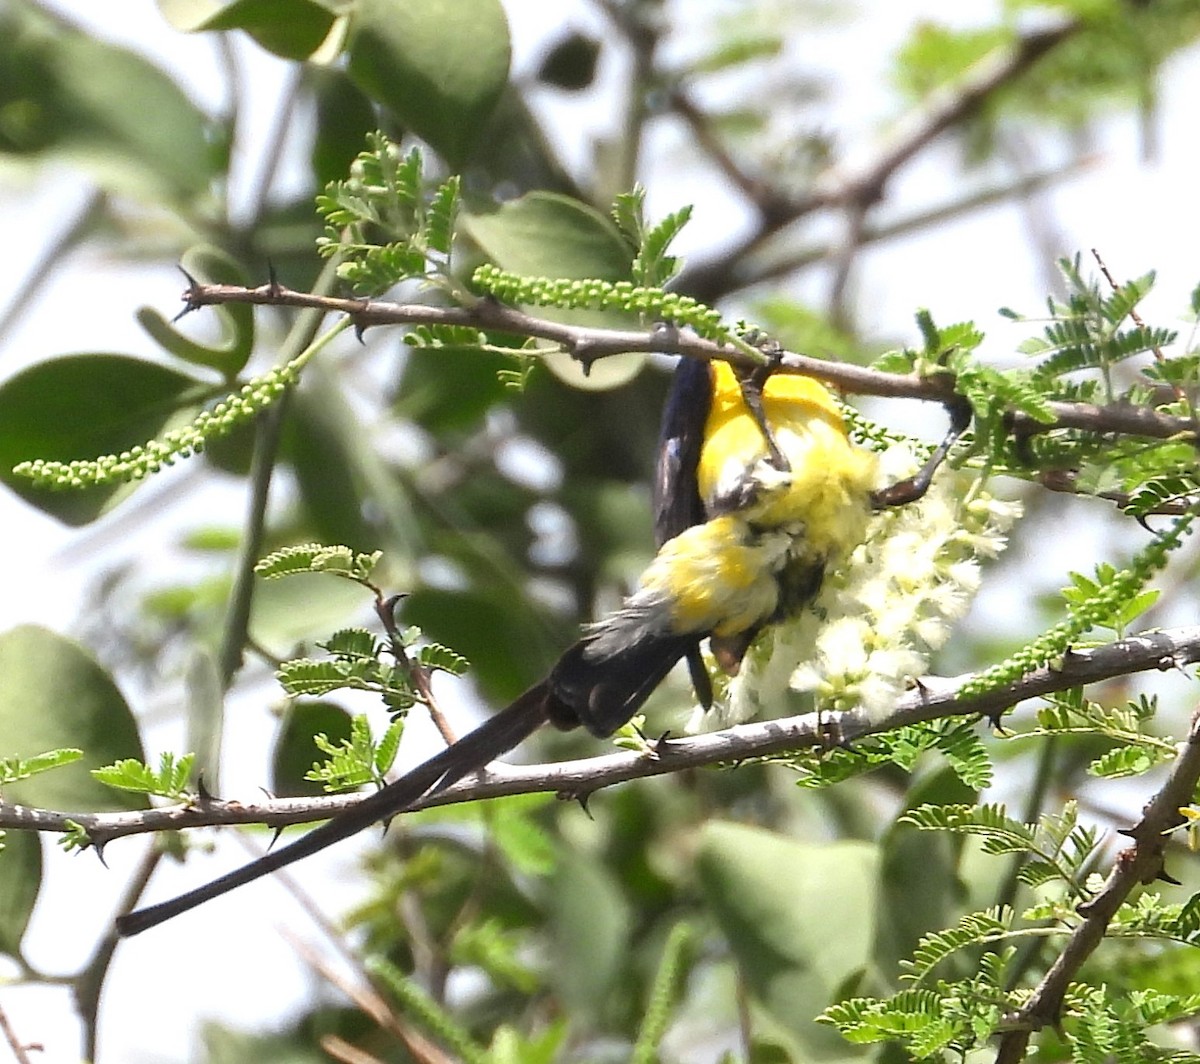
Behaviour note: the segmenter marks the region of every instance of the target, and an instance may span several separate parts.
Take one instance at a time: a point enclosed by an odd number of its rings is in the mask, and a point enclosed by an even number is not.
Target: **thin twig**
[[[17,1064],[33,1064],[28,1051],[32,1049],[40,1050],[42,1046],[35,1044],[24,1044],[17,1036],[9,1021],[6,1012],[0,1006],[0,1031],[12,1051]]]
[[[356,1047],[339,1036],[333,1035],[326,1035],[321,1038],[320,1043],[322,1050],[341,1064],[385,1064],[379,1058]]]
[[[111,921],[89,960],[71,982],[77,1010],[84,1025],[84,1060],[95,1060],[98,1040],[98,1018],[100,997],[117,947],[121,940],[117,934]],[[125,888],[117,908],[119,914],[135,909],[163,856],[163,849],[154,842],[146,851],[136,869],[132,878]]]
[[[47,245],[26,271],[25,278],[17,284],[5,287],[10,296],[8,303],[0,313],[0,338],[4,337],[14,326],[23,314],[37,304],[32,295],[46,288],[51,274],[66,263],[68,253],[81,243],[107,210],[108,198],[104,190],[92,189],[62,231]]]
[[[1025,196],[1073,176],[1095,164],[1096,156],[1082,156],[1059,166],[1034,172],[1003,183],[992,184],[934,206],[893,217],[889,221],[864,222],[860,242],[863,247],[914,233],[987,207]],[[837,243],[831,241],[796,247],[791,243],[774,258],[764,254],[760,260],[746,259],[732,267],[735,288],[774,280],[828,260],[837,250]]]
[[[393,1011],[383,996],[370,986],[345,979],[304,943],[293,936],[288,935],[293,947],[310,966],[332,985],[341,990],[352,1003],[380,1027],[398,1039],[419,1064],[453,1064],[453,1059]]]
[[[294,118],[301,84],[307,69],[304,64],[295,64],[289,71],[287,81],[280,94],[275,116],[269,131],[257,147],[263,170],[254,177],[250,187],[255,190],[254,199],[248,217],[242,227],[248,233],[258,230],[266,214],[270,195],[280,163],[285,156],[284,148],[289,134],[295,125]]]
[[[255,578],[254,567],[260,557],[265,526],[267,501],[288,402],[287,393],[259,419],[250,474],[250,492],[245,529],[242,537],[223,629],[218,665],[223,690],[227,690],[241,666],[248,633]],[[324,310],[318,305],[310,304],[297,320],[279,349],[282,361],[292,360],[313,343],[320,326]],[[314,294],[323,299],[336,283],[336,270],[339,259],[335,255],[326,264],[314,285]]]
[[[1191,802],[1200,776],[1200,715],[1196,716],[1164,786],[1145,807],[1142,818],[1134,828],[1121,832],[1133,839],[1133,845],[1118,853],[1103,888],[1092,899],[1076,908],[1083,918],[1033,993],[1008,1026],[997,1055],[997,1064],[1014,1064],[1025,1059],[1031,1033],[1058,1022],[1069,983],[1102,940],[1110,922],[1135,887],[1164,877],[1164,854],[1168,835],[1186,820],[1178,810]]]
[[[548,792],[580,797],[621,782],[828,745],[830,714],[803,715],[735,726],[721,731],[657,743],[650,748],[558,763],[518,767],[496,764],[412,805],[416,809],[519,794]],[[1099,647],[1072,651],[1055,666],[1043,666],[1010,684],[965,700],[956,694],[974,676],[970,674],[952,678],[928,677],[901,699],[887,717],[873,722],[854,712],[836,718],[841,733],[848,741],[915,723],[975,713],[991,719],[1026,699],[1138,672],[1176,670],[1200,661],[1200,625],[1144,633]],[[0,800],[0,827],[62,833],[80,826],[97,847],[127,835],[226,824],[261,824],[278,827],[327,819],[363,800],[363,794],[271,799],[245,803],[212,799],[156,809],[114,813],[69,813],[31,808]]]
[[[1118,290],[1119,286],[1096,248],[1092,248],[1091,253],[1104,277],[1114,292]],[[1149,329],[1134,305],[1129,310],[1129,316],[1137,326],[1144,330]],[[1161,365],[1167,361],[1166,357],[1161,348],[1156,344],[1151,349],[1154,359]],[[1187,394],[1177,382],[1173,387],[1176,399],[1183,403],[1187,403]]]
[[[408,653],[396,623],[395,610],[400,597],[385,598],[377,591],[375,611],[386,633],[391,654],[405,671],[416,689],[420,700],[447,745],[453,745],[456,741],[456,735],[447,718],[440,708],[433,693],[431,683],[431,670],[412,660]]]

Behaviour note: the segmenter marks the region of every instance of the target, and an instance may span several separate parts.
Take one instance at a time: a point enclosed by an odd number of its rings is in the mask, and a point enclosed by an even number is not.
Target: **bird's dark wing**
[[[711,369],[708,363],[697,359],[681,358],[673,377],[662,420],[654,486],[654,528],[656,545],[660,546],[686,529],[704,522],[707,518],[699,492],[697,474],[705,427],[712,399]]]
[[[681,358],[675,370],[664,411],[660,433],[653,498],[655,542],[660,546],[690,527],[703,523],[708,518],[699,491],[697,475],[705,428],[712,402],[712,372],[710,364],[698,359]],[[713,702],[712,685],[700,651],[700,642],[694,639],[684,652],[693,688],[699,702],[707,709]]]

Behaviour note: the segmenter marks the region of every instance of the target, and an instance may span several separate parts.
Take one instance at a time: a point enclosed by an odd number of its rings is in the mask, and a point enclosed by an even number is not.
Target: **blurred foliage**
[[[1095,779],[1143,772],[1168,756],[1179,708],[1141,700],[1117,683],[1049,703],[1021,742],[986,744],[1024,808],[972,820],[978,794],[942,758],[979,768],[979,736],[912,734],[907,764],[873,746],[818,761],[837,786],[800,790],[780,767],[682,773],[614,788],[581,805],[528,797],[402,816],[368,862],[370,890],[348,918],[361,967],[384,1011],[316,1006],[267,1034],[207,1027],[191,1058],[222,1064],[326,1060],[343,1041],[367,1059],[401,1062],[456,1057],[505,1064],[563,1061],[813,1061],[983,1058],[999,1012],[1051,965],[1062,936],[1029,934],[1015,951],[995,946],[1014,926],[1061,932],[1075,916],[1064,897],[1045,898],[1047,847],[1071,838],[1061,796],[1083,795],[1082,812],[1101,828],[1110,814]],[[349,171],[373,129],[422,154],[425,184],[462,209],[454,248],[434,207],[397,236],[382,217],[347,216],[407,279],[360,273],[370,293],[443,304],[462,295],[480,262],[525,275],[660,284],[672,270],[642,255],[630,202],[614,224],[609,204],[638,178],[674,210],[686,207],[677,161],[650,169],[642,147],[660,119],[682,121],[711,174],[743,195],[755,238],[731,255],[725,232],[706,234],[676,292],[750,311],[789,348],[865,362],[854,310],[764,292],[801,228],[803,195],[851,153],[827,125],[825,88],[788,54],[788,42],[818,20],[868,15],[837,3],[755,2],[713,18],[648,0],[604,4],[605,31],[549,26],[531,75],[513,76],[504,6],[497,0],[161,0],[162,14],[201,51],[230,38],[294,65],[275,140],[247,142],[235,48],[223,106],[209,113],[190,100],[181,77],[30,0],[0,0],[0,154],[16,170],[89,182],[100,206],[62,250],[174,262],[216,282],[268,278],[309,291],[319,278],[317,195],[352,213],[359,192]],[[537,678],[584,623],[618,601],[653,550],[649,496],[666,376],[654,360],[636,356],[607,380],[544,367],[515,341],[379,329],[323,352],[280,407],[277,442],[260,419],[204,449],[205,472],[261,492],[273,468],[272,507],[233,530],[242,513],[204,515],[176,552],[182,575],[131,562],[100,585],[74,640],[26,624],[0,635],[0,756],[24,759],[80,747],[85,759],[5,785],[3,799],[63,809],[140,808],[146,795],[102,787],[86,770],[112,764],[128,784],[180,796],[179,762],[145,767],[138,718],[112,676],[177,684],[191,707],[205,702],[194,660],[244,660],[240,681],[313,653],[332,631],[379,630],[361,588],[313,574],[245,587],[247,544],[267,552],[315,540],[385,556],[371,580],[402,599],[399,620],[468,658],[475,692],[497,706]],[[227,307],[218,340],[144,309],[137,319],[162,350],[155,361],[103,350],[74,353],[6,375],[0,383],[0,480],[29,504],[76,526],[130,504],[131,486],[54,494],[10,477],[17,462],[116,454],[169,429],[313,343],[318,328],[305,314]],[[1034,15],[1067,20],[1065,39],[962,116],[953,134],[976,165],[1004,154],[1009,139],[1079,134],[1130,103],[1152,119],[1160,67],[1200,34],[1193,0],[1013,2],[970,29],[920,23],[896,49],[897,114],[1017,45]],[[969,364],[973,328],[926,329],[926,349],[893,353],[891,369],[950,365],[964,375],[988,439],[999,444],[1012,406],[1038,417],[1040,385],[1089,402],[1132,397],[1182,415],[1195,395],[1196,357],[1152,360],[1171,337],[1130,322],[1148,278],[1108,290],[1073,263],[1076,282],[1028,353],[1053,368],[1040,382]],[[1193,941],[1195,913],[1172,896],[1124,916],[1130,936],[1100,952],[1070,1000],[1066,1025],[1038,1036],[1038,1061],[1185,1059],[1200,965]],[[996,450],[1020,477],[1069,469],[1090,492],[1142,490],[1144,511],[1191,497],[1195,456],[1190,441],[1101,441],[1072,429]],[[280,795],[313,794],[319,747],[354,752],[354,709],[321,698],[290,701],[261,774]],[[0,949],[36,980],[22,945],[43,877],[37,836],[10,831],[0,856]],[[538,104],[560,93],[621,113],[613,131],[572,162]],[[1110,543],[1114,564],[1087,578],[996,570],[1032,598],[1055,580],[1092,602],[1146,539]],[[287,156],[292,171],[237,208],[231,146],[261,162]],[[950,660],[974,669],[1006,657],[1005,634],[966,629]],[[649,735],[681,726],[691,708],[683,684],[667,684],[649,706]],[[1137,584],[1092,624],[1124,630],[1132,608],[1162,611]],[[1031,496],[1030,538],[1062,534],[1050,493]],[[595,741],[558,733],[537,739],[548,758],[595,752]],[[81,972],[51,973],[84,989],[105,982],[104,950]],[[80,994],[88,1059],[96,1059],[97,997]],[[1103,862],[1083,845],[1070,854],[1072,890]],[[572,320],[636,325],[636,314],[553,309]],[[1187,588],[1198,566],[1195,550],[1178,553],[1169,586]],[[938,962],[938,983],[912,987],[912,956]],[[149,971],[124,971],[109,993],[142,993]],[[36,303],[41,276],[5,292],[14,307]],[[1186,896],[1200,876],[1172,856]],[[411,171],[388,186],[415,203]],[[342,665],[354,656],[344,641],[329,652]],[[1032,636],[1046,616],[1016,620]],[[430,249],[446,270],[424,272]]]

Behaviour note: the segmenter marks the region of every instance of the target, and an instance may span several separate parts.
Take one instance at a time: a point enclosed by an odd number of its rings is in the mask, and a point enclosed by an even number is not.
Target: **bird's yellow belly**
[[[711,514],[735,510],[749,522],[760,527],[802,526],[805,543],[814,556],[823,558],[843,547],[851,548],[862,540],[869,508],[869,496],[877,478],[875,454],[851,445],[840,425],[794,404],[767,400],[765,407],[773,435],[790,468],[780,471],[769,461],[761,429],[745,408],[710,415],[698,471],[699,492]]]

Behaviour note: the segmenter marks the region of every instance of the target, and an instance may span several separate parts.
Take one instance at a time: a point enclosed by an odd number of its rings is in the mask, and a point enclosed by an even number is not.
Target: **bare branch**
[[[1096,648],[1071,652],[1056,667],[1043,666],[1011,684],[965,700],[956,694],[973,676],[926,677],[883,719],[873,723],[857,712],[832,716],[811,714],[740,725],[717,732],[662,742],[638,751],[623,751],[574,761],[518,767],[498,763],[414,805],[415,809],[518,794],[548,792],[579,798],[619,782],[797,751],[827,744],[831,721],[847,742],[917,722],[974,714],[994,718],[1024,700],[1122,675],[1181,668],[1200,661],[1200,629],[1199,625],[1145,633]],[[51,832],[66,832],[78,824],[97,847],[125,835],[217,825],[264,825],[275,828],[327,819],[363,800],[362,794],[270,800],[247,803],[200,797],[190,803],[152,810],[115,813],[68,813],[37,809],[0,801],[0,827]]]
[[[1080,19],[1064,19],[1020,36],[1012,46],[999,49],[983,58],[957,82],[931,94],[922,106],[898,123],[892,135],[869,162],[855,169],[831,170],[807,193],[780,207],[777,197],[763,196],[761,202],[770,204],[770,210],[761,212],[757,229],[713,260],[687,270],[681,278],[680,289],[707,302],[757,279],[742,277],[733,285],[736,265],[761,247],[780,227],[822,209],[855,206],[865,210],[881,200],[886,185],[895,172],[946,131],[972,116],[995,93],[1021,76],[1041,58],[1084,28]]]
[[[0,1033],[11,1050],[17,1064],[33,1064],[29,1055],[29,1050],[40,1050],[42,1046],[35,1044],[25,1044],[18,1038],[9,1021],[6,1013],[0,1007]]]
[[[432,325],[464,326],[550,341],[585,364],[619,353],[665,353],[709,360],[723,360],[752,369],[753,361],[740,350],[678,330],[619,330],[565,324],[536,317],[487,298],[470,307],[442,307],[334,297],[295,291],[271,283],[252,288],[218,284],[193,284],[183,293],[189,309],[232,303],[291,306],[347,315],[359,331],[373,326]],[[1196,435],[1197,425],[1190,419],[1157,413],[1153,408],[1116,404],[1104,406],[1082,403],[1051,402],[1047,405],[1056,419],[1047,425],[1018,412],[1012,418],[1013,431],[1027,435],[1063,428],[1164,439],[1179,435]],[[780,356],[779,369],[821,379],[848,393],[946,403],[953,395],[953,375],[933,377],[887,373],[846,363],[829,361],[787,351]]]
[[[1069,983],[1102,940],[1108,926],[1135,886],[1164,878],[1164,854],[1168,835],[1185,821],[1179,809],[1191,802],[1200,776],[1200,716],[1196,716],[1164,787],[1150,800],[1138,825],[1122,833],[1134,839],[1133,845],[1118,853],[1104,886],[1094,898],[1076,908],[1083,919],[1002,1038],[996,1064],[1013,1064],[1024,1059],[1031,1033],[1058,1022]]]

